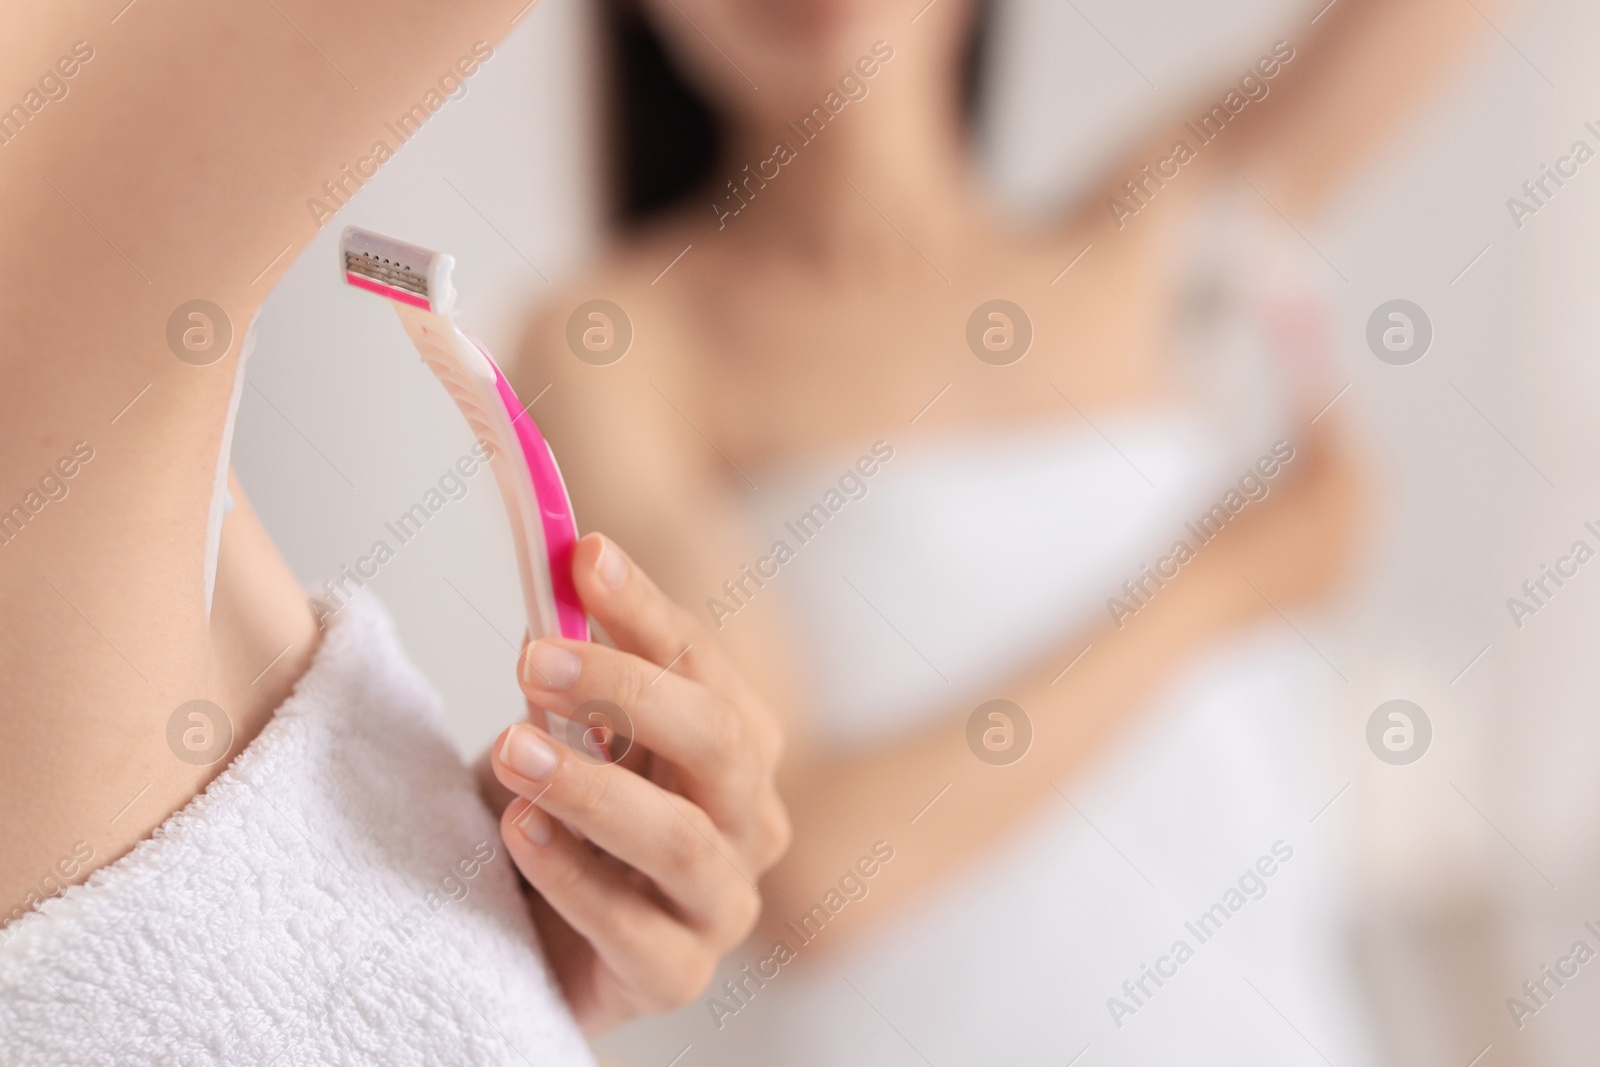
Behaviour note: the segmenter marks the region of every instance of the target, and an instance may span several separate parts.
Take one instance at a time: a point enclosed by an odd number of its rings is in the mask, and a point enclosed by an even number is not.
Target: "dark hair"
[[[725,145],[725,121],[681,72],[636,0],[604,0],[601,19],[603,69],[607,80],[605,166],[608,176],[608,212],[612,222],[624,228],[636,226],[670,210],[710,179]],[[969,125],[976,111],[992,20],[990,0],[976,0],[971,31],[963,49],[961,101]]]

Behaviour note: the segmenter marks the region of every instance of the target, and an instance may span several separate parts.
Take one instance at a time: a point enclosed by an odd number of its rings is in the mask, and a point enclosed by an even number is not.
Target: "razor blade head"
[[[345,229],[341,239],[341,250],[346,283],[398,302],[439,314],[448,314],[452,307],[454,294],[450,279],[454,258],[352,226]]]

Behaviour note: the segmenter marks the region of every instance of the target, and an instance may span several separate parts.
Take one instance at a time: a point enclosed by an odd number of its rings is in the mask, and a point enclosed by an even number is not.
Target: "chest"
[[[826,451],[908,428],[973,430],[1073,416],[1071,410],[1136,405],[1159,394],[1167,384],[1162,354],[1165,325],[1133,271],[1105,269],[1051,285],[1047,271],[1002,267],[974,279],[895,281],[879,278],[863,284],[741,284],[730,286],[695,323],[694,358],[705,368],[704,413],[724,444],[755,465],[797,451]]]

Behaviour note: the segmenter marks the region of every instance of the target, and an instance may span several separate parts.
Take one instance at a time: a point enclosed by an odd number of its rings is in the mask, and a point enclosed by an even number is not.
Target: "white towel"
[[[262,733],[205,791],[128,854],[0,932],[0,1055],[6,1064],[516,1064],[546,1067],[593,1064],[590,1054],[548,973],[495,817],[477,796],[473,778],[441,734],[439,700],[405,658],[383,609],[358,600],[332,620],[310,670]]]

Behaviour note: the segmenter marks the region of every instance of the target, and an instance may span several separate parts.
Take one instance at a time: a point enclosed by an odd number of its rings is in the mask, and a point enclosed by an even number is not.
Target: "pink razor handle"
[[[507,379],[482,342],[473,336],[473,341],[494,369],[497,391],[512,423],[538,506],[549,569],[551,587],[563,637],[586,641],[591,638],[587,618],[571,575],[572,556],[578,537],[575,519],[564,483],[553,454],[534,421],[527,413]]]
[[[577,531],[569,496],[551,450],[485,345],[454,324],[453,257],[349,226],[342,235],[341,248],[346,283],[389,299],[420,356],[444,387],[476,435],[492,449],[491,465],[511,527],[531,637],[558,636],[576,640],[589,640],[589,625],[570,573]]]

